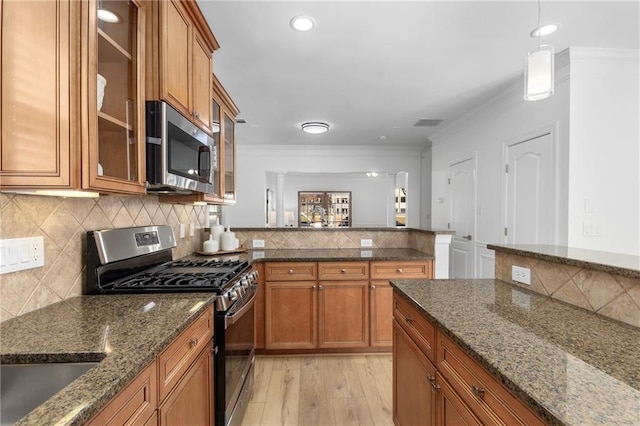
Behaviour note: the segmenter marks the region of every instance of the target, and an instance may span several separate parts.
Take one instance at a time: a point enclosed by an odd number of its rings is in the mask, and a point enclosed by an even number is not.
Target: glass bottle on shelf
[[[141,185],[141,153],[142,135],[140,127],[144,106],[140,77],[143,64],[140,63],[139,46],[143,40],[139,40],[140,5],[134,1],[102,0],[98,2],[91,2],[97,23],[97,59],[96,63],[97,111],[97,145],[90,163],[97,164],[97,176],[111,178]]]

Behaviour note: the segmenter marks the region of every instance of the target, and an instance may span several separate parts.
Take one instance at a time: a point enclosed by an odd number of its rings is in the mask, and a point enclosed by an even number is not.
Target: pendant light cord
[[[539,0],[537,1],[538,5],[538,10],[537,25],[538,51],[540,50],[540,43],[541,33],[540,26],[541,6],[541,0]]]

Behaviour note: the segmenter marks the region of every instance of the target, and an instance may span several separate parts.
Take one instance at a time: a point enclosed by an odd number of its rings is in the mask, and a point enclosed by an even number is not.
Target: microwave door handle
[[[225,330],[229,326],[235,324],[248,310],[252,308],[255,302],[255,299],[257,295],[257,291],[254,292],[250,299],[236,312],[232,315],[225,316]]]
[[[209,146],[200,146],[198,150],[198,170],[199,174],[198,179],[203,182],[209,182],[209,178],[211,173],[211,154]],[[207,167],[203,167],[202,158],[206,154],[205,160],[207,161],[204,163]]]

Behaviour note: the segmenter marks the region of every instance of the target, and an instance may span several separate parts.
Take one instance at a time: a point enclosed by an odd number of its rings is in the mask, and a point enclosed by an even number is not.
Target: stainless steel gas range
[[[239,260],[173,260],[171,250],[176,245],[174,233],[170,226],[150,226],[92,231],[87,233],[86,259],[87,264],[84,294],[108,294],[170,292],[215,292],[218,296],[216,300],[214,338],[211,346],[214,351],[215,421],[216,426],[234,426],[241,424],[253,383],[253,369],[255,357],[254,336],[254,303],[257,290],[257,271],[253,271],[248,262]]]

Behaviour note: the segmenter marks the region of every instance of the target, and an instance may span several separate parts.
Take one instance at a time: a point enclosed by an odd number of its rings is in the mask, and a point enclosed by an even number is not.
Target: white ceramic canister
[[[214,241],[215,239],[218,243],[219,247],[221,247],[222,246],[221,241],[221,236],[224,231],[224,227],[219,222],[219,218],[216,219],[216,224],[211,226],[211,235],[213,235]]]
[[[210,234],[209,240],[205,240],[203,244],[203,252],[210,253],[214,253],[218,251],[219,251],[219,244],[217,240],[215,239],[213,234]]]
[[[228,251],[233,250],[236,248],[235,243],[235,233],[234,233],[230,231],[230,227],[227,227],[227,230],[221,234],[221,242],[220,246],[223,251]]]

